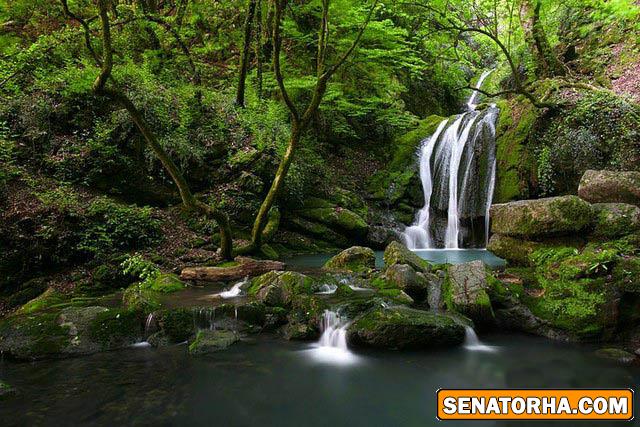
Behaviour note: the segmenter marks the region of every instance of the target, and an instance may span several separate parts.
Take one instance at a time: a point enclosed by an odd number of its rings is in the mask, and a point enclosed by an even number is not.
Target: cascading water
[[[350,322],[340,316],[339,312],[325,309],[321,323],[321,336],[318,342],[311,348],[310,353],[315,360],[324,363],[344,365],[356,362],[358,358],[348,349],[347,340],[347,330]]]
[[[489,210],[493,196],[495,180],[495,124],[499,111],[494,104],[481,111],[477,110],[478,91],[474,90],[467,103],[467,111],[459,116],[441,122],[433,135],[423,141],[419,154],[420,174],[424,195],[424,207],[417,213],[415,222],[404,231],[405,244],[411,249],[434,249],[438,248],[453,249],[486,247],[488,236]],[[476,89],[481,88],[482,84],[492,71],[485,71],[477,82]]]
[[[468,350],[473,351],[490,352],[494,352],[498,349],[495,347],[486,345],[481,342],[476,334],[474,329],[470,326],[465,326],[465,338],[464,347]]]

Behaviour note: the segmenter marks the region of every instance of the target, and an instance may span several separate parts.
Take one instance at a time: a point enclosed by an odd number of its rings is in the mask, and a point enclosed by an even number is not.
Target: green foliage
[[[159,221],[153,217],[153,212],[151,208],[140,208],[133,205],[128,206],[114,202],[110,199],[101,197],[92,201],[88,207],[86,213],[91,222],[83,234],[80,247],[84,250],[95,255],[106,253],[115,249],[130,249],[141,248],[157,242],[160,238]]]

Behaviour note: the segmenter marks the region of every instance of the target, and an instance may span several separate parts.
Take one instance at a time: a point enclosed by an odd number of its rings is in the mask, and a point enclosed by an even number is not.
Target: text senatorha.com
[[[438,418],[442,420],[453,419],[607,419],[629,420],[633,419],[633,391],[629,389],[601,390],[438,390]]]

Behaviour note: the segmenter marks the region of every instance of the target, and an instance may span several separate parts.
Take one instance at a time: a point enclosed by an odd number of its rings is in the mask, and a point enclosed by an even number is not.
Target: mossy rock
[[[275,306],[286,307],[290,306],[295,296],[304,294],[309,295],[315,291],[315,283],[313,279],[298,272],[286,271],[272,271],[253,279],[248,290],[248,294],[256,297],[267,306]]]
[[[172,293],[183,290],[187,287],[186,283],[180,280],[177,275],[172,274],[164,273],[160,273],[154,277],[147,280],[141,283],[141,288],[144,289],[155,292],[164,293]]]
[[[637,357],[633,354],[621,349],[617,348],[603,348],[596,351],[595,355],[600,358],[613,361],[620,364],[626,365],[631,364],[636,361]]]
[[[17,390],[13,387],[7,383],[4,382],[0,380],[0,401],[9,399],[17,395]]]
[[[124,307],[147,314],[159,309],[162,305],[161,300],[161,294],[143,288],[140,283],[135,283],[127,288],[124,292],[122,300]]]
[[[399,242],[391,242],[385,250],[383,255],[385,268],[398,264],[403,264],[408,265],[418,272],[428,272],[431,270],[431,266],[429,262],[421,258]]]
[[[142,336],[142,322],[136,313],[132,311],[95,306],[89,307],[68,307],[57,313],[46,312],[34,315],[13,316],[0,323],[0,350],[12,357],[18,359],[34,360],[49,358],[63,358],[122,348],[136,342]]]
[[[596,170],[587,170],[582,177],[578,191],[580,197],[592,203],[625,203],[640,206],[640,172],[636,171],[618,171]]]
[[[49,309],[54,307],[57,308],[66,305],[72,304],[69,298],[60,292],[52,288],[50,288],[41,295],[33,299],[22,306],[16,311],[16,314],[31,314],[40,311]]]
[[[323,224],[334,230],[353,238],[360,239],[365,239],[368,229],[368,225],[365,219],[356,213],[346,208],[334,204],[326,200],[315,198],[308,198],[301,209],[294,211],[295,214],[305,219]]]
[[[640,208],[634,205],[619,203],[598,203],[593,205],[595,216],[594,226],[592,234],[594,237],[604,239],[615,239],[640,231]]]
[[[488,293],[489,285],[487,269],[483,262],[478,260],[462,264],[454,265],[449,266],[443,289],[443,298],[446,305],[449,310],[456,311],[470,318],[479,326],[486,326],[493,323],[494,315],[490,299]]]
[[[623,292],[640,293],[640,257],[634,256],[636,257],[625,257],[620,259],[613,270],[613,276],[616,284]]]
[[[487,249],[497,256],[506,260],[511,265],[525,266],[529,265],[529,259],[532,253],[541,248],[544,245],[540,243],[511,237],[500,234],[493,234],[490,239],[488,244]]]
[[[326,225],[320,223],[307,220],[297,216],[292,216],[287,218],[287,227],[322,240],[329,241],[334,245],[339,246],[348,246],[349,239]]]
[[[225,350],[233,344],[239,341],[238,335],[234,331],[218,330],[214,331],[206,330],[200,330],[197,333],[193,342],[189,346],[189,353],[192,355],[196,355],[201,356]]]
[[[367,272],[375,268],[375,252],[371,249],[366,247],[354,246],[343,251],[333,257],[326,262],[323,267],[324,270],[333,271],[364,272]]]
[[[552,236],[578,233],[588,228],[592,224],[593,212],[591,205],[576,196],[564,196],[541,199],[528,200],[492,205],[491,210],[491,232],[512,237],[529,238],[545,236]]]
[[[157,313],[158,324],[170,343],[180,343],[188,340],[195,332],[193,312],[188,309],[182,308],[176,309],[165,309]]]
[[[380,348],[406,350],[437,349],[459,345],[463,343],[465,332],[463,326],[450,317],[430,312],[404,307],[393,307],[391,308],[379,308],[372,310],[356,319],[348,329],[348,340],[351,345]]]
[[[415,301],[420,302],[427,298],[429,286],[429,282],[427,278],[424,274],[416,272],[411,266],[404,264],[393,264],[385,270],[385,277],[387,282],[391,285],[403,291]]]

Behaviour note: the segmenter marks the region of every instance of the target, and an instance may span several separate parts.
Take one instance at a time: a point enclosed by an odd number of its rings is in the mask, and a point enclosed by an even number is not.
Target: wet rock
[[[593,236],[600,238],[613,239],[625,236],[631,234],[640,230],[640,208],[634,205],[619,203],[598,203],[593,205],[595,216]]]
[[[312,341],[318,339],[319,333],[318,329],[306,323],[290,323],[285,327],[284,332],[285,338],[289,340],[300,341]]]
[[[578,193],[581,198],[592,203],[625,203],[640,206],[640,172],[630,171],[625,171],[587,170],[583,176],[579,186]]]
[[[178,309],[171,309],[163,310],[157,313],[158,324],[170,343],[180,343],[188,340],[195,333],[194,320],[194,316],[191,310],[182,308]]]
[[[323,267],[323,269],[331,271],[367,272],[375,268],[375,254],[372,249],[366,247],[354,246],[343,251],[328,260]]]
[[[577,233],[589,227],[592,221],[593,213],[591,205],[576,196],[564,196],[541,199],[525,200],[491,206],[491,229],[492,233],[521,238],[568,234]]]
[[[411,266],[404,264],[394,264],[386,269],[385,274],[386,279],[389,283],[405,292],[407,294],[414,300],[419,302],[424,300],[428,294],[429,282],[423,273],[417,273]]]
[[[493,234],[490,239],[488,244],[487,249],[492,252],[497,256],[506,260],[511,265],[529,266],[529,256],[542,246],[542,244],[511,237],[500,234]]]
[[[273,271],[253,279],[248,291],[249,295],[254,295],[267,306],[275,306],[286,307],[290,306],[294,297],[298,295],[307,295],[311,294],[315,291],[313,279],[298,272],[286,271]]]
[[[385,267],[388,268],[396,264],[405,264],[410,266],[418,272],[429,272],[432,266],[425,260],[421,258],[411,251],[405,246],[398,242],[392,242],[386,247],[384,254],[384,259]]]
[[[213,331],[207,330],[200,330],[196,335],[195,339],[189,346],[189,353],[193,355],[204,355],[213,353],[224,350],[233,344],[239,341],[238,335],[234,331],[220,330]]]
[[[629,364],[633,363],[636,359],[635,355],[624,350],[616,348],[604,348],[596,351],[595,355],[600,358],[610,360],[616,362],[620,364]]]
[[[435,349],[459,345],[463,342],[465,332],[463,326],[450,317],[430,312],[403,307],[392,307],[390,308],[377,308],[356,319],[348,329],[348,341],[350,345],[392,349]]]
[[[163,331],[159,331],[159,332],[154,333],[147,338],[147,342],[153,347],[157,348],[161,348],[169,346],[170,344],[169,340],[167,336]]]
[[[449,309],[457,311],[472,319],[477,325],[486,325],[492,322],[493,318],[493,312],[488,293],[489,284],[487,280],[487,274],[485,264],[478,260],[462,264],[449,266],[444,289],[444,299]]]

